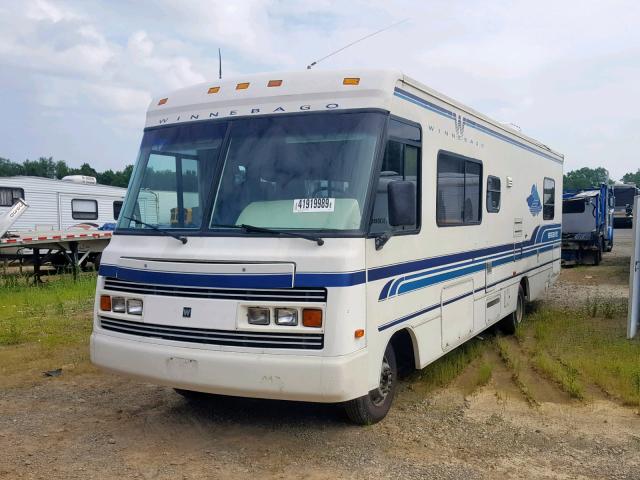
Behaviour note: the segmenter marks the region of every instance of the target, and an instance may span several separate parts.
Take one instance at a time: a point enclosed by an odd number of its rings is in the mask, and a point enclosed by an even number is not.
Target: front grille
[[[323,349],[324,335],[320,333],[290,333],[234,331],[170,326],[128,321],[124,320],[101,316],[99,321],[102,329],[125,334],[176,341],[204,344],[261,348],[277,348],[318,350]]]
[[[325,288],[300,288],[278,289],[226,289],[201,287],[149,284],[123,280],[112,277],[106,277],[104,289],[115,291],[136,294],[214,299],[224,299],[246,301],[271,301],[294,302],[326,302],[327,293]]]

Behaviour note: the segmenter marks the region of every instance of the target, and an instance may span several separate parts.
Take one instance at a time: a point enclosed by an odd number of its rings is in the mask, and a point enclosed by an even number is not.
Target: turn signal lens
[[[111,311],[111,297],[107,295],[102,295],[100,298],[100,310],[105,311]]]
[[[364,337],[365,332],[364,329],[356,329],[354,333],[355,338],[360,338]]]
[[[348,77],[343,79],[343,85],[359,85],[360,78],[356,77]]]
[[[169,98],[164,98],[159,100],[158,105],[163,105],[167,103],[168,99]]]
[[[270,80],[267,85],[269,87],[278,87],[282,85],[282,80]]]
[[[208,90],[208,94],[212,94],[217,93],[219,92],[220,88],[219,86],[214,86],[216,87],[210,87]]]
[[[303,309],[303,326],[308,327],[314,327],[318,328],[322,327],[322,310],[318,309]]]
[[[249,82],[244,82],[242,83],[238,83],[236,86],[236,90],[248,89],[250,84]]]

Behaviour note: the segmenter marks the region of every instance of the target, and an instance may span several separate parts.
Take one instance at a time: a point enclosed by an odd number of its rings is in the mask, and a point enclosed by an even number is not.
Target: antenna
[[[222,65],[221,54],[221,50],[222,49],[218,48],[219,66],[219,79],[222,79]]]
[[[409,20],[409,17],[402,20],[394,23],[384,28],[374,32],[366,35],[344,46],[339,49],[334,51],[323,57],[307,65],[307,69],[310,69],[317,64],[322,61],[350,47],[356,44],[376,35],[392,28],[405,22]]]

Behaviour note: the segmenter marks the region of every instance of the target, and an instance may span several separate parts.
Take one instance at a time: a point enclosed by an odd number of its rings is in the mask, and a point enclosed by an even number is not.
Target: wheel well
[[[416,364],[414,344],[412,335],[408,329],[403,329],[394,333],[390,340],[395,352],[398,371],[401,376],[405,376],[412,372],[416,368]]]
[[[529,284],[528,279],[527,277],[523,277],[520,283],[522,287],[524,292],[525,300],[528,301],[530,300],[529,295]]]

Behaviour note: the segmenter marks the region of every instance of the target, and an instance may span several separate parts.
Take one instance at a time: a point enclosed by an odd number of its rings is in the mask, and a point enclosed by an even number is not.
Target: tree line
[[[41,157],[37,160],[26,160],[22,163],[14,162],[8,159],[0,157],[0,177],[25,175],[56,179],[60,179],[68,175],[82,175],[96,177],[98,184],[117,186],[126,188],[133,169],[133,165],[128,165],[122,170],[115,171],[110,169],[102,172],[98,172],[86,162],[78,168],[69,167],[64,160],[55,160],[51,157]],[[564,176],[564,190],[587,189],[603,183],[613,183],[607,170],[603,167],[594,168],[585,167],[568,172]],[[635,172],[628,172],[620,180],[626,183],[634,183],[640,187],[640,168]],[[164,179],[165,183],[170,180]]]
[[[110,169],[102,172],[97,172],[90,164],[85,162],[78,168],[71,167],[63,160],[54,160],[53,157],[41,157],[37,160],[30,160],[28,159],[21,163],[12,161],[8,159],[0,157],[0,177],[15,176],[32,176],[56,179],[61,179],[68,175],[82,175],[96,177],[98,184],[108,185],[126,188],[133,169],[133,165],[128,165],[122,170],[115,171]]]

